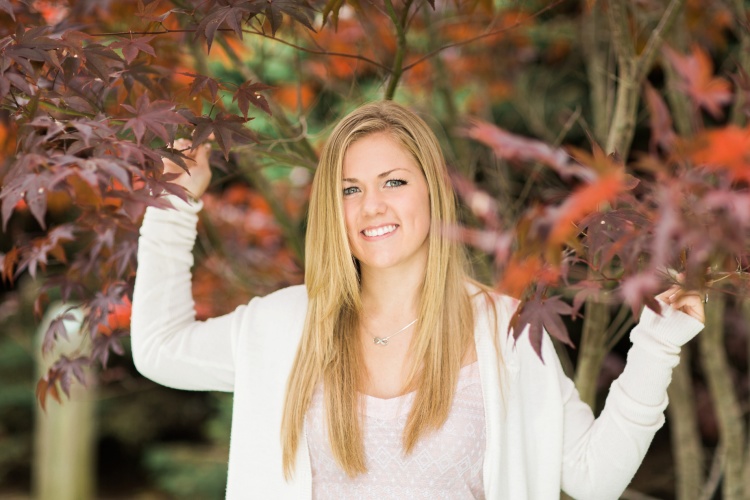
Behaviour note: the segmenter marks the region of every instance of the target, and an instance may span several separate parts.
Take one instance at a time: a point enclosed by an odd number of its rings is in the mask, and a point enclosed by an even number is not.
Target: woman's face
[[[428,237],[430,226],[430,211],[428,186],[422,170],[409,153],[389,133],[379,132],[367,136],[354,142],[346,151],[343,162],[342,189],[345,222],[349,241],[353,254],[359,261],[362,273],[379,270],[414,270],[413,266],[419,266],[420,271],[426,267],[428,251]]]

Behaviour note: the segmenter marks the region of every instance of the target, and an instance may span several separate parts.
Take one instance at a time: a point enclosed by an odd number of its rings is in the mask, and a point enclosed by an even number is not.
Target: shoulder
[[[243,330],[254,333],[247,338],[252,338],[256,346],[268,339],[273,339],[277,348],[281,347],[284,342],[288,342],[291,349],[295,348],[297,340],[302,332],[307,310],[307,293],[304,284],[281,289],[265,296],[253,298],[245,310]]]
[[[307,309],[307,293],[305,285],[297,285],[280,289],[265,296],[253,298],[248,305],[247,309],[247,313],[250,319],[257,324],[274,324],[276,325],[285,324],[290,321],[297,322],[305,317]]]
[[[302,306],[306,307],[308,298],[305,285],[296,285],[280,289],[265,296],[254,299],[262,303],[263,307],[274,308],[285,308]]]
[[[472,280],[467,282],[467,291],[471,299],[474,306],[475,312],[478,316],[492,315],[494,320],[500,323],[508,324],[512,316],[515,312],[520,302],[519,300],[510,296],[502,294],[491,288],[478,282]]]
[[[516,333],[511,331],[511,321],[521,302],[516,298],[500,293],[486,286],[473,281],[467,284],[467,289],[474,305],[476,330],[479,335],[485,334],[497,339],[509,361],[515,358],[518,362],[528,366],[533,366],[548,370],[552,366],[544,361],[549,357],[558,360],[553,344],[546,331],[542,331],[542,358],[537,354],[532,345],[528,326],[520,332]]]

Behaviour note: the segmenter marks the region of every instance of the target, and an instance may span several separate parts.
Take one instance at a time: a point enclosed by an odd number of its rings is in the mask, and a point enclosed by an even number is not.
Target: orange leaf
[[[712,130],[705,133],[699,142],[700,146],[693,154],[692,158],[696,163],[704,165],[710,169],[720,171],[727,170],[733,180],[750,182],[750,129],[742,129],[733,125],[720,129]]]
[[[541,260],[535,256],[524,258],[520,258],[514,255],[510,260],[503,273],[502,279],[498,288],[504,293],[512,297],[519,298],[528,287],[538,276],[542,267]]]
[[[100,324],[99,327],[99,332],[107,336],[111,335],[114,330],[125,329],[130,326],[131,313],[132,305],[130,300],[126,295],[122,299],[122,303],[110,307],[106,323]]]
[[[624,176],[620,173],[615,173],[604,176],[596,181],[576,189],[560,206],[554,209],[555,223],[548,240],[554,244],[564,243],[567,239],[578,232],[576,224],[588,215],[600,209],[602,204],[613,201],[625,187]]]

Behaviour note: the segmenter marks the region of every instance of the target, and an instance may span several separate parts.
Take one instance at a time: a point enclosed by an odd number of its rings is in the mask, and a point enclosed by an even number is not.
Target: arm
[[[180,389],[232,391],[234,382],[234,354],[237,334],[242,328],[241,324],[253,302],[248,306],[242,306],[230,314],[203,322],[196,322],[191,286],[192,249],[196,235],[197,213],[203,205],[199,202],[187,203],[175,197],[170,198],[176,210],[162,210],[149,207],[144,218],[139,241],[137,274],[133,302],[131,330],[133,356],[136,367],[142,374],[161,384]]]
[[[198,390],[233,390],[236,335],[242,328],[241,324],[246,312],[243,306],[231,314],[204,322],[196,322],[191,286],[192,250],[196,235],[197,214],[203,206],[200,202],[187,203],[176,197],[170,197],[176,210],[159,210],[151,207],[147,209],[141,229],[138,253],[139,265],[135,285],[131,329],[133,358],[137,368],[144,375],[162,384],[176,388]],[[199,198],[208,187],[211,177],[209,162],[210,144],[193,147],[189,140],[178,139],[173,147],[184,152],[190,166],[189,173],[169,160],[164,160],[164,173],[176,175],[173,182],[183,187],[193,198]]]
[[[667,306],[661,316],[646,308],[642,313],[640,322],[631,333],[632,346],[628,354],[626,367],[620,377],[613,383],[601,415],[595,420],[590,408],[580,400],[573,383],[563,373],[558,360],[554,360],[557,367],[564,407],[564,421],[562,489],[576,499],[600,499],[617,498],[628,485],[643,459],[655,433],[664,423],[664,411],[668,403],[666,390],[671,380],[672,369],[678,364],[680,348],[704,327],[698,319]]]

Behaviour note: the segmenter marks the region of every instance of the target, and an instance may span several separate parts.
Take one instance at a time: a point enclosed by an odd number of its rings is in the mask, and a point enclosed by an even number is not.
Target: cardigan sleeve
[[[226,315],[203,322],[196,321],[191,284],[191,268],[194,262],[192,251],[196,237],[197,213],[203,207],[201,202],[185,202],[175,197],[169,197],[175,209],[147,208],[140,231],[137,272],[133,299],[131,329],[131,345],[135,366],[141,374],[161,384],[178,389],[232,391],[234,384],[235,349],[237,333],[242,329],[243,319],[254,306],[254,301]]]
[[[630,338],[632,343],[623,373],[613,383],[600,416],[595,419],[589,406],[581,401],[572,381],[565,376],[555,356],[564,406],[563,460],[561,484],[563,491],[577,499],[616,499],[625,490],[641,463],[656,432],[664,423],[664,411],[668,403],[667,390],[673,369],[679,362],[680,348],[704,327],[701,322],[662,303],[662,316],[645,307],[639,323],[632,331]]]

